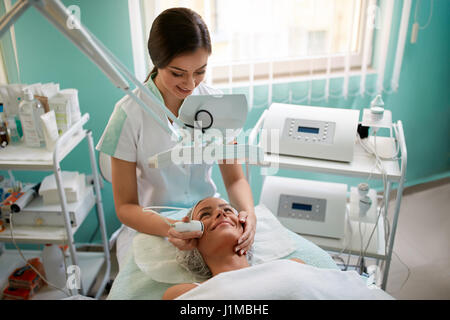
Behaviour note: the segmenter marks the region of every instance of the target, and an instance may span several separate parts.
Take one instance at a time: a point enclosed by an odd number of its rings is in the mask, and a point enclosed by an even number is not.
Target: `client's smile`
[[[213,224],[213,225],[211,229],[211,231],[215,229],[220,225],[224,224],[228,224],[232,226],[235,226],[230,220],[226,219],[221,219],[219,220]]]

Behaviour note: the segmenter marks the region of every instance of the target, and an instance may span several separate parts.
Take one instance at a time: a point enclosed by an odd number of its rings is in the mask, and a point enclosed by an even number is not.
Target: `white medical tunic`
[[[165,168],[148,168],[148,158],[158,153],[171,149],[176,143],[166,131],[140,106],[129,97],[125,96],[117,103],[96,149],[115,158],[131,162],[136,162],[136,171],[138,188],[139,206],[159,205],[185,207],[191,207],[200,199],[211,196],[217,196],[217,189],[211,177],[212,165],[203,164],[189,165],[177,165],[173,164]],[[140,89],[135,89],[135,94],[150,106],[155,113],[165,122],[172,126],[165,114],[149,98],[144,95]],[[197,87],[192,94],[197,95],[216,94],[221,92],[201,83]],[[153,81],[154,73],[146,84],[159,100],[163,102],[162,96]]]

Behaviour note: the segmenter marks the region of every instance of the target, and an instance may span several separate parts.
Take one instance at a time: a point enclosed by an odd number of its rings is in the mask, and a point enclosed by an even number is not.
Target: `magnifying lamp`
[[[225,134],[225,130],[239,130],[243,128],[248,114],[248,106],[245,94],[233,94],[227,95],[219,94],[217,95],[192,95],[187,97],[181,106],[179,112],[179,119],[189,128],[201,129],[203,134],[209,129],[215,129],[219,130]]]
[[[253,147],[248,145],[237,144],[233,143],[241,132],[247,117],[248,111],[248,106],[246,98],[244,94],[235,94],[221,95],[191,95],[186,98],[180,108],[179,113],[179,118],[186,126],[182,129],[184,140],[180,142],[173,148],[160,153],[153,156],[148,159],[150,167],[155,168],[165,167],[172,164],[195,164],[206,163],[211,164],[216,161],[220,160],[251,159],[258,159],[258,151],[262,152],[257,146]]]
[[[0,20],[0,38],[30,6],[34,7],[48,20],[80,49],[109,79],[115,86],[121,89],[138,104],[169,134],[182,144],[178,146],[186,153],[195,151],[203,145],[188,145],[193,139],[189,135],[191,131],[197,129],[196,125],[201,123],[202,127],[198,127],[202,133],[213,129],[221,131],[228,129],[241,129],[245,121],[248,111],[247,103],[244,95],[200,96],[190,96],[186,98],[180,110],[180,118],[176,117],[149,89],[138,80],[133,75],[90,31],[72,16],[70,11],[58,0],[18,0],[15,4]],[[158,106],[175,125],[170,126],[162,119],[142,100],[131,90],[129,84],[123,75],[124,75],[149,98],[152,102]],[[149,159],[149,166],[154,167],[162,167],[173,163],[172,158],[173,153],[170,149]],[[234,149],[246,149],[242,146],[231,145],[226,147],[225,155],[221,152],[211,152],[215,160],[241,157],[242,153]],[[251,146],[252,150],[246,150],[246,153],[261,152],[257,154],[262,156],[262,151],[254,150],[257,146]]]

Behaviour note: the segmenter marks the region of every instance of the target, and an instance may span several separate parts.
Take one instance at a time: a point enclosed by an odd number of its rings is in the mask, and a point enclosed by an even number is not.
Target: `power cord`
[[[418,22],[418,13],[421,0],[417,0],[415,9],[414,18],[414,24],[417,24],[418,28],[418,29],[422,30],[428,27],[431,21],[431,20],[433,13],[434,0],[431,0],[431,2],[430,6],[431,6],[429,15],[426,23],[424,26],[420,26]]]
[[[25,263],[32,268],[45,283],[51,287],[52,287],[62,292],[68,297],[72,296],[69,294],[61,288],[60,288],[53,284],[48,281],[35,267],[30,264],[24,256],[21,250],[18,246],[15,240],[13,233],[13,218],[14,214],[11,214],[9,218],[10,222],[10,233],[12,241],[19,254]]]
[[[382,214],[384,222],[385,246],[385,252],[387,252],[388,246],[388,242],[390,234],[390,225],[386,213],[385,209],[386,203],[387,181],[387,174],[382,162],[382,160],[398,160],[399,148],[399,144],[397,139],[394,140],[396,144],[395,152],[392,156],[386,157],[381,157],[377,151],[377,142],[376,140],[377,136],[378,128],[374,128],[374,141],[373,146],[368,142],[362,140],[358,134],[357,137],[360,144],[366,152],[374,156],[376,160],[374,167],[378,168],[382,174],[383,186],[383,193],[382,202],[376,220],[375,225],[370,235],[365,248],[363,252],[360,256],[358,260],[358,265],[362,267],[363,260],[366,254],[371,241],[376,230],[381,216]],[[395,132],[396,138],[398,135],[398,130],[397,126],[393,123],[393,128]],[[372,173],[371,172],[367,180],[371,179]]]
[[[411,275],[411,271],[407,264],[402,261],[402,260],[397,253],[393,250],[393,252],[397,257],[401,263],[402,264],[406,267],[407,271],[407,276],[405,280],[399,289],[392,293],[396,293],[402,290],[405,285],[409,279],[410,275]]]
[[[347,270],[349,266],[351,254],[351,249],[348,250],[347,264],[340,256],[346,251],[350,244],[352,240],[353,234],[352,226],[351,225],[348,211],[348,207],[346,207],[346,213],[347,219],[348,229],[350,232],[350,237],[347,239],[349,239],[346,244],[344,242],[344,246],[341,251],[337,254],[332,256],[332,258],[337,259],[342,261],[344,267],[343,271],[347,271]]]

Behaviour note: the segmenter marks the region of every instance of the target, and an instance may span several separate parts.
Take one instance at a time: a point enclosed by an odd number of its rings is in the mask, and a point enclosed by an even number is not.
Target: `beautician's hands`
[[[197,247],[198,242],[198,238],[202,237],[202,231],[184,232],[180,232],[176,231],[172,226],[168,231],[168,240],[176,247],[181,250],[191,250]],[[189,222],[190,220],[188,216],[186,216],[180,221],[185,222]]]
[[[238,255],[245,255],[251,247],[254,241],[254,237],[256,232],[256,219],[255,215],[250,215],[245,211],[239,211],[239,222],[243,224],[244,228],[244,232],[238,241],[238,245],[234,248]]]

